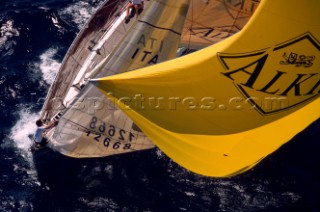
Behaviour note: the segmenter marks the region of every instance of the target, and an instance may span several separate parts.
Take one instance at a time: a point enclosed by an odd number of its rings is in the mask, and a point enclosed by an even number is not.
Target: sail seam
[[[167,30],[172,32],[180,36],[181,36],[181,33],[174,31],[173,29],[160,27],[156,26],[145,21],[139,20],[138,19],[139,22],[144,23],[155,28],[162,29],[163,30]]]

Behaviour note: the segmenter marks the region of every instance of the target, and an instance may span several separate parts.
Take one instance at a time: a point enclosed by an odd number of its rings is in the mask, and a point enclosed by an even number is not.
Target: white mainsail
[[[76,157],[97,157],[123,153],[139,150],[153,148],[154,144],[134,125],[132,121],[94,86],[89,84],[80,90],[80,92],[67,107],[59,121],[58,126],[51,132],[50,141],[50,145],[55,149],[62,153]],[[173,2],[168,0],[161,0],[159,1],[152,1],[147,9],[139,17],[135,22],[133,26],[119,44],[91,75],[91,77],[100,77],[123,72],[145,66],[154,64],[175,57],[188,8],[189,0],[181,0]],[[167,14],[171,14],[169,18]]]

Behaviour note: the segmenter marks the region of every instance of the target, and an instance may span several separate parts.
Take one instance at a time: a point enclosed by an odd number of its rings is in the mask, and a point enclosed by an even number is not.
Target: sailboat
[[[283,1],[262,0],[254,15],[240,32],[216,44],[185,56],[156,65],[121,74],[96,79],[90,81],[99,88],[123,110],[146,135],[166,154],[177,163],[189,170],[202,175],[214,177],[228,177],[242,173],[250,169],[320,117],[320,71],[320,21],[320,2],[316,0],[304,1],[297,0]],[[142,97],[138,100],[133,98],[138,93]]]
[[[145,7],[138,19],[125,24],[126,9],[128,1],[114,1],[105,2],[97,11],[78,35],[65,56],[60,70],[48,93],[47,97],[41,112],[41,118],[46,121],[59,120],[59,124],[45,135],[49,140],[49,147],[67,156],[83,158],[92,157],[100,157],[154,148],[154,144],[127,115],[118,108],[116,104],[99,91],[95,86],[87,83],[89,79],[106,76],[156,64],[176,57],[176,52],[179,46],[188,53],[190,49],[199,49],[220,41],[240,31],[254,12],[258,1],[248,1],[244,4],[239,4],[235,1],[188,1],[182,0],[173,2],[164,0],[158,1],[145,1]],[[170,13],[170,18],[165,15]]]

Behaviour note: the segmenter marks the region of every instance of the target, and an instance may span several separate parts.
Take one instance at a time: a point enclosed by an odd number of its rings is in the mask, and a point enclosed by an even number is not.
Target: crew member
[[[58,121],[54,121],[47,125],[43,123],[44,122],[40,119],[36,121],[37,128],[34,135],[34,141],[37,147],[42,147],[46,145],[48,143],[47,138],[44,137],[45,131],[52,128],[53,127],[57,125]]]

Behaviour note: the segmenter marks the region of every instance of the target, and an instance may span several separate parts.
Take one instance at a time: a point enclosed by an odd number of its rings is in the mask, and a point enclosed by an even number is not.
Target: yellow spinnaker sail
[[[102,90],[129,116],[158,147],[177,163],[194,172],[207,176],[224,177],[239,174],[249,169],[289,140],[295,135],[320,117],[320,42],[320,2],[316,0],[302,1],[298,0],[284,1],[263,0],[252,18],[241,32],[215,45],[183,57],[153,66],[122,74],[94,80],[94,84]]]

